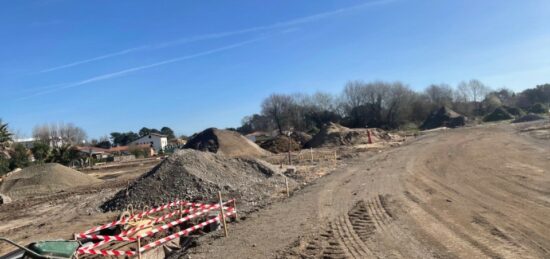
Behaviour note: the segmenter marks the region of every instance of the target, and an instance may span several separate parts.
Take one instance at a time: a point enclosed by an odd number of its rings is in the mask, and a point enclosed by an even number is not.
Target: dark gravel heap
[[[284,176],[273,166],[264,161],[252,158],[229,158],[223,155],[187,149],[179,150],[149,172],[143,175],[126,189],[116,194],[114,198],[103,204],[101,208],[105,211],[122,209],[131,204],[135,207],[144,205],[153,206],[161,204],[168,200],[179,198],[191,201],[211,201],[217,197],[218,190],[222,191],[224,197],[237,198],[240,204],[244,206],[250,206],[267,202],[267,198],[280,194],[285,188]],[[296,183],[289,179],[289,184],[295,187]]]
[[[457,127],[464,126],[466,122],[466,117],[465,117],[446,107],[442,107],[437,110],[433,111],[423,123],[420,127],[422,130],[426,130],[441,127],[446,127],[453,128]]]

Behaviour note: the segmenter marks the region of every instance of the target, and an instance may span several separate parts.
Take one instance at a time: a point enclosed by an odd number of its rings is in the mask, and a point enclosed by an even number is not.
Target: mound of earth
[[[433,128],[444,127],[454,128],[457,127],[464,126],[466,121],[466,117],[446,107],[442,107],[437,110],[433,111],[423,123],[420,127],[422,130],[435,129]]]
[[[209,128],[191,137],[184,147],[187,148],[215,153],[220,153],[230,157],[251,156],[260,156],[268,154],[268,152],[237,132],[233,131],[216,129],[217,128]]]
[[[312,139],[312,136],[304,132],[298,131],[293,131],[290,136],[291,138],[301,146],[303,146]]]
[[[180,198],[191,201],[204,201],[217,197],[217,192],[221,190],[225,197],[237,198],[239,203],[247,205],[267,202],[267,198],[279,193],[285,189],[285,177],[273,166],[264,161],[252,158],[230,158],[224,155],[198,151],[190,149],[186,149],[177,151],[149,172],[143,175],[128,188],[117,193],[114,198],[101,205],[104,211],[124,208],[130,204],[134,206],[147,205],[152,206],[160,204],[170,199]],[[288,178],[290,185],[295,186],[295,182]]]
[[[102,181],[93,177],[70,168],[56,163],[49,163],[31,166],[11,174],[3,179],[0,188],[0,192],[8,195],[11,199],[15,200],[36,195],[41,195],[53,193],[80,186],[84,186],[101,182]]]
[[[521,116],[525,115],[525,113],[521,108],[515,107],[506,106],[502,106],[502,108],[506,110],[509,113],[514,116]]]
[[[545,118],[539,115],[533,114],[527,114],[512,121],[512,123],[516,123],[527,122],[539,120],[543,120]]]
[[[389,133],[381,129],[374,128],[364,129],[351,129],[332,122],[325,125],[304,147],[310,148],[327,147],[347,145],[351,145],[368,144],[368,132],[370,131],[372,143],[383,141],[400,141],[403,139],[398,135]]]
[[[483,121],[488,122],[498,121],[505,120],[509,120],[514,118],[506,109],[502,108],[498,107],[500,108],[497,108],[491,113],[487,115],[483,118]]]
[[[290,137],[283,135],[279,135],[265,141],[260,144],[260,147],[269,151],[273,153],[279,153],[288,152],[289,148],[289,146],[291,151],[297,151],[301,149],[301,145],[295,141],[292,137],[288,138]]]

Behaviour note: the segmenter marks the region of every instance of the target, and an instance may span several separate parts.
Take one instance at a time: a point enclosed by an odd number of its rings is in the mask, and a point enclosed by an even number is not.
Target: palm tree
[[[0,118],[0,147],[6,147],[8,143],[12,141],[12,136],[13,134],[9,132],[7,123],[4,124]]]

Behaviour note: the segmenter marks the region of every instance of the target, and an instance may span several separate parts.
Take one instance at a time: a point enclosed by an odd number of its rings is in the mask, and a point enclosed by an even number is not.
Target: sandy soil
[[[134,164],[130,166],[113,169],[89,170],[84,172],[97,178],[104,179],[103,183],[69,190],[48,195],[18,201],[0,206],[0,236],[9,238],[20,244],[27,244],[41,240],[64,239],[72,239],[72,234],[100,224],[111,221],[118,216],[119,212],[105,213],[100,212],[99,206],[114,195],[119,190],[126,187],[128,183],[149,170],[157,163]],[[15,248],[4,243],[0,243],[0,255],[10,251]]]
[[[550,258],[550,252],[550,153],[550,141],[518,133],[518,128],[509,124],[490,125],[436,132],[422,136],[410,144],[381,153],[364,153],[342,165],[333,173],[321,178],[282,203],[276,203],[236,224],[230,226],[230,238],[220,238],[218,234],[202,238],[199,245],[191,250],[190,258],[446,258]]]

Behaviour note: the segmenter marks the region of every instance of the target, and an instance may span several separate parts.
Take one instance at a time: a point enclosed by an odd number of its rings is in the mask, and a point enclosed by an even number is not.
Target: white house
[[[165,135],[155,133],[151,133],[149,134],[144,136],[128,144],[131,145],[138,145],[149,144],[157,153],[162,150],[164,150],[168,143],[167,136]]]

